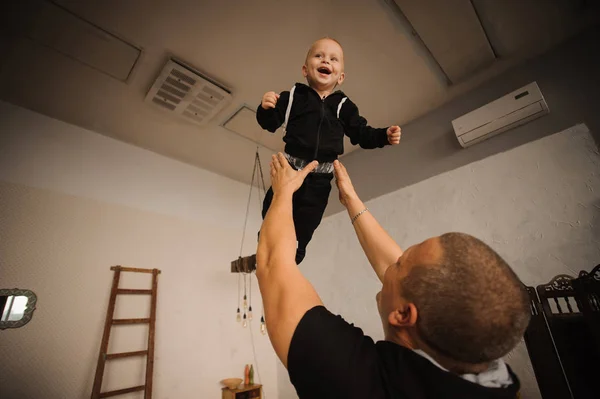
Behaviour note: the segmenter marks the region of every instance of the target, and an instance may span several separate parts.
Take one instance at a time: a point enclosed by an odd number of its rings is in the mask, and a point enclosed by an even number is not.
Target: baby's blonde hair
[[[342,49],[343,51],[343,47],[339,41],[331,37],[325,36],[313,42],[310,47],[308,51],[305,59],[305,63],[307,63],[308,60],[315,44],[320,41],[325,40],[329,40],[333,41],[339,45]]]

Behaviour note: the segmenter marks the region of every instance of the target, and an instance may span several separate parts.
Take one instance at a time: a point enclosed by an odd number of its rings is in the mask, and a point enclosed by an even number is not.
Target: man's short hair
[[[474,237],[460,233],[448,233],[439,237],[443,253],[440,265],[415,265],[401,284],[403,296],[415,304],[418,312],[416,327],[422,340],[436,352],[453,360],[471,364],[478,364],[498,359],[505,355],[516,346],[521,339],[527,327],[531,316],[527,291],[517,276],[504,260],[486,244]]]

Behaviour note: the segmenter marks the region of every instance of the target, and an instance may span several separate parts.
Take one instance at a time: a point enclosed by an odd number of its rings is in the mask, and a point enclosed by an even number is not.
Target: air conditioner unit
[[[536,82],[532,82],[526,86],[512,92],[494,101],[475,110],[452,121],[453,128],[460,144],[465,148],[508,130],[524,124],[532,120],[547,114],[549,110],[546,102]]]

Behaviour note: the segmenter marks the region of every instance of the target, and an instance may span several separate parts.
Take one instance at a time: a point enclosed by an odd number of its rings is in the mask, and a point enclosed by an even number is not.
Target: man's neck
[[[419,349],[425,353],[434,360],[441,366],[447,370],[453,373],[461,375],[466,374],[477,374],[481,373],[485,371],[489,368],[489,363],[473,364],[467,364],[462,362],[458,362],[443,356],[431,352],[424,349]]]
[[[445,369],[453,373],[461,375],[464,374],[478,374],[489,369],[489,363],[473,364],[468,364],[450,359],[437,353],[422,342],[415,342],[415,340],[403,334],[398,334],[394,336],[386,339],[387,340],[395,343],[408,349],[415,350],[419,350],[425,353]]]

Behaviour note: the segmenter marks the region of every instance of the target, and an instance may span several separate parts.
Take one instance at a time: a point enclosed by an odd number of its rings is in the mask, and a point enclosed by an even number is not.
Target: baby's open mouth
[[[328,68],[324,67],[321,67],[316,70],[320,73],[321,73],[329,75],[331,74],[331,72]]]

